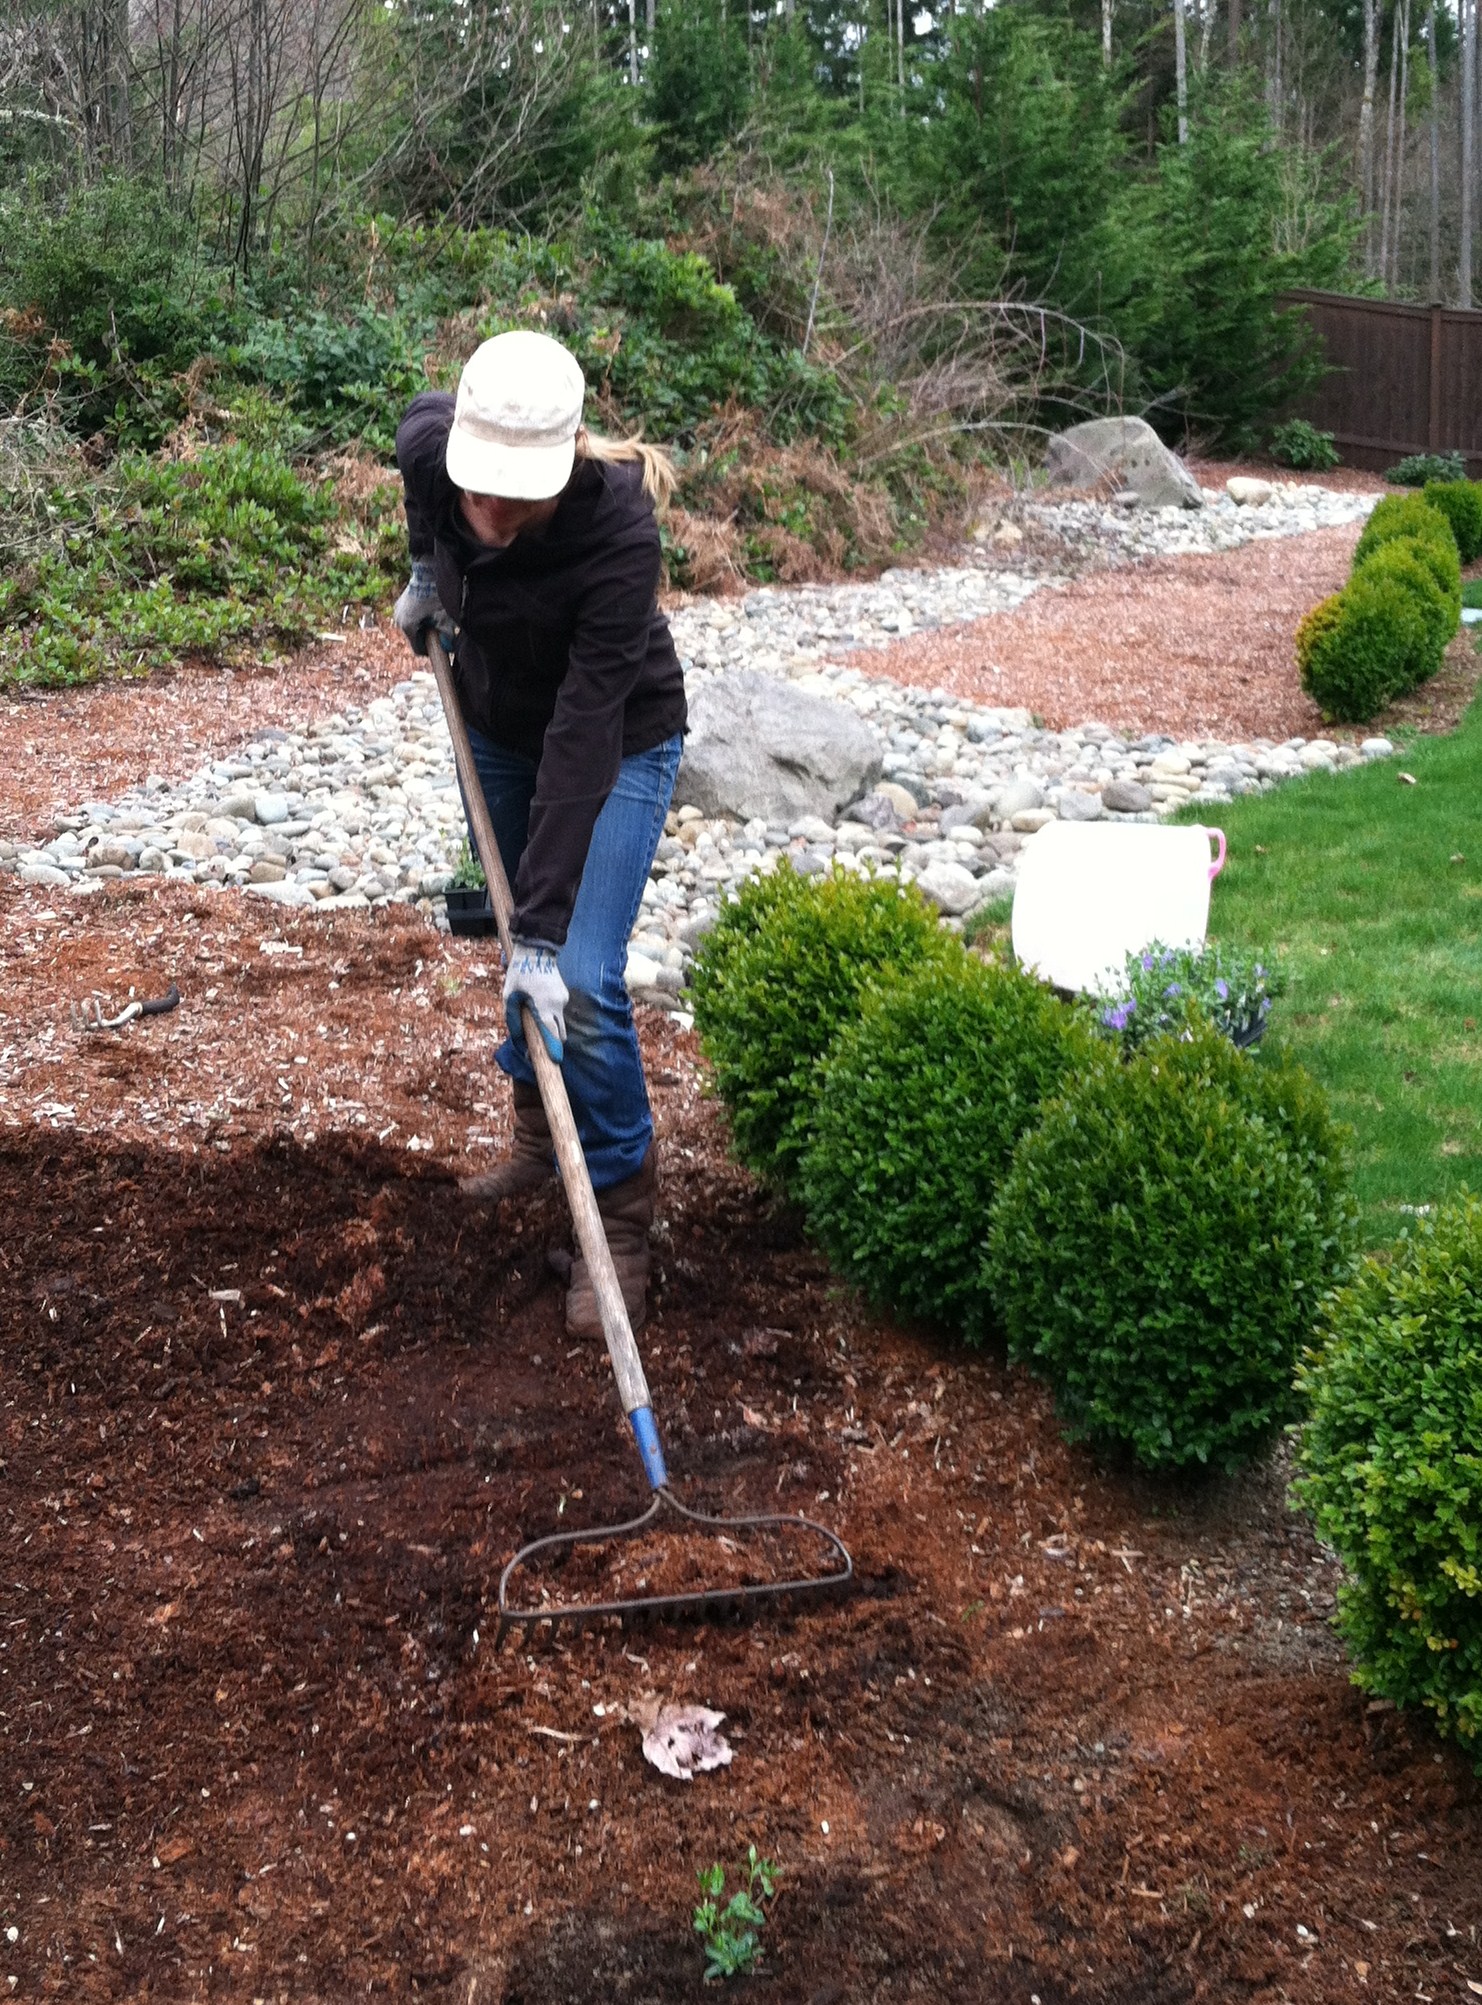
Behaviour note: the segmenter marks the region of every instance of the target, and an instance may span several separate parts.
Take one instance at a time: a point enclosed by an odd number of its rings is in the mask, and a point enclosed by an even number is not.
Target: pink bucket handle
[[[1209,865],[1208,876],[1211,883],[1220,873],[1225,865],[1227,850],[1226,837],[1224,831],[1218,828],[1209,828],[1204,831],[1206,835],[1214,837],[1218,845],[1218,855]]]

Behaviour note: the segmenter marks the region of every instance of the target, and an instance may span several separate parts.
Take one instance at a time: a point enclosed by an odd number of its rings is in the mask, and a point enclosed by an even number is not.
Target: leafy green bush
[[[1453,481],[1432,480],[1425,483],[1422,496],[1428,504],[1446,517],[1456,542],[1461,563],[1469,564],[1482,554],[1482,486],[1460,478]]]
[[[1422,678],[1426,658],[1427,630],[1415,596],[1395,579],[1359,572],[1335,601],[1325,602],[1304,620],[1298,639],[1302,685],[1328,716],[1346,722],[1366,722]]]
[[[79,437],[100,430],[132,444],[155,443],[181,414],[180,396],[172,381],[230,327],[234,313],[225,296],[224,275],[210,265],[187,218],[148,184],[118,177],[78,189],[60,202],[49,202],[30,184],[0,193],[0,303],[9,340],[0,340],[0,407],[12,407],[45,384]]]
[[[1045,1372],[1071,1434],[1155,1468],[1235,1467],[1291,1415],[1296,1354],[1313,1329],[1323,1292],[1346,1271],[1354,1224],[1343,1141],[1317,1085],[1296,1067],[1255,1061],[1207,1029],[1187,1040],[1160,1038],[1124,1063],[1111,1054],[1079,1075],[1021,1141],[992,1211],[986,1277],[1015,1355]]]
[[[1410,456],[1388,469],[1382,477],[1393,485],[1421,488],[1432,482],[1450,483],[1463,481],[1466,477],[1465,463],[1459,451],[1440,454],[1421,454]]]
[[[422,356],[433,335],[431,323],[385,313],[362,303],[348,317],[303,310],[293,319],[270,319],[256,324],[246,342],[227,351],[225,366],[241,381],[261,383],[281,393],[309,422],[309,438],[343,444],[358,443],[386,458],[392,454],[397,424],[412,397],[428,386]]]
[[[830,1053],[799,1185],[811,1228],[837,1267],[876,1300],[978,1340],[991,1313],[983,1287],[981,1252],[989,1205],[1007,1169],[1016,1141],[1073,1066],[1088,1059],[1093,1047],[1085,1022],[1024,972],[964,955],[924,967],[867,997],[860,1016],[842,1030]]]
[[[820,1062],[843,1026],[853,1020],[873,979],[963,955],[961,944],[939,927],[934,911],[918,893],[887,880],[860,879],[838,869],[824,877],[802,878],[785,861],[769,878],[753,880],[702,943],[692,975],[696,1026],[730,1117],[737,1155],[759,1173],[784,1182],[796,1171],[808,1142],[822,1080]]]
[[[1235,947],[1210,945],[1200,950],[1170,948],[1155,940],[1143,951],[1129,953],[1115,994],[1101,997],[1089,1005],[1096,1031],[1128,1055],[1161,1034],[1182,1032],[1191,1022],[1207,1024],[1242,1048],[1255,1044],[1263,1033],[1272,1002],[1286,991],[1286,979],[1269,957]]]
[[[1279,463],[1302,471],[1324,471],[1334,469],[1341,464],[1332,433],[1318,429],[1306,420],[1293,419],[1275,427],[1270,436],[1269,447],[1271,457]]]
[[[1349,1578],[1340,1592],[1338,1622],[1353,1655],[1355,1683],[1402,1705],[1428,1708],[1440,1729],[1470,1749],[1482,1773],[1482,1200],[1463,1194],[1386,1255],[1370,1259],[1330,1304],[1320,1340],[1304,1361],[1299,1380],[1311,1403],[1311,1416],[1301,1435],[1299,1494],[1321,1537],[1337,1551]]]
[[[1391,582],[1410,595],[1423,631],[1423,645],[1412,670],[1413,684],[1425,679],[1437,669],[1460,618],[1460,577],[1454,547],[1442,548],[1438,540],[1402,537],[1381,544],[1365,558],[1355,574],[1380,583]]]
[[[346,606],[384,597],[391,575],[385,564],[404,543],[394,487],[373,488],[356,513],[341,501],[329,480],[308,480],[274,452],[240,446],[207,447],[185,461],[133,454],[120,457],[102,482],[79,476],[47,498],[54,537],[12,580],[0,606],[0,680],[39,684],[87,680],[114,665],[132,671],[168,664],[187,652],[219,657],[251,634],[294,640],[342,616]]]
[[[1412,538],[1425,542],[1438,543],[1443,551],[1449,548],[1459,556],[1449,520],[1422,495],[1385,496],[1372,510],[1354,551],[1353,566],[1355,572],[1376,549],[1386,542],[1403,538]]]

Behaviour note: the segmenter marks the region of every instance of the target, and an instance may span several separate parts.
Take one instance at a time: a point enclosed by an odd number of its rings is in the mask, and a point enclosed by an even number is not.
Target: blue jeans
[[[570,992],[562,1070],[593,1187],[599,1191],[622,1182],[639,1170],[652,1139],[652,1121],[625,974],[628,944],[667,815],[681,755],[682,737],[678,733],[661,745],[623,759],[616,782],[597,818],[559,967]],[[471,748],[506,873],[513,886],[526,843],[537,774],[535,763],[470,731]],[[496,1063],[513,1078],[530,1084],[535,1080],[521,1032],[510,1032],[496,1053]]]

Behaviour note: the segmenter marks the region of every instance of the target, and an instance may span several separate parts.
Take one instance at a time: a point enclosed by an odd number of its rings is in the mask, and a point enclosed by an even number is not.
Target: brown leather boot
[[[657,1183],[657,1152],[652,1142],[638,1171],[623,1182],[595,1194],[631,1326],[635,1332],[644,1326],[650,1257],[648,1235],[654,1217]],[[586,1261],[578,1255],[573,1261],[565,1309],[567,1334],[577,1337],[599,1337],[603,1334],[596,1296]]]
[[[459,1178],[459,1190],[466,1196],[487,1201],[495,1201],[537,1189],[555,1178],[552,1137],[537,1085],[516,1080],[512,1082],[514,1117],[514,1138],[510,1154],[487,1173]]]

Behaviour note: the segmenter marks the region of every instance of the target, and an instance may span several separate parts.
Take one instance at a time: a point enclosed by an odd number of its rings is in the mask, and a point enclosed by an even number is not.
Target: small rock
[[[901,818],[900,812],[884,792],[882,786],[877,788],[850,807],[849,815],[874,831],[891,830],[897,827]],[[910,813],[914,813],[915,805],[913,796],[911,800]],[[899,788],[898,792],[903,794],[907,791]]]
[[[248,882],[254,885],[261,885],[282,882],[287,876],[286,867],[282,863],[266,858],[260,858],[251,864],[248,873]]]
[[[1102,788],[1101,796],[1103,805],[1108,812],[1123,813],[1147,813],[1153,808],[1153,798],[1146,788],[1137,782],[1124,779],[1117,779],[1110,782]]]
[[[1023,810],[1011,817],[1011,825],[1014,830],[1022,834],[1032,834],[1056,819],[1055,811],[1045,808]]]
[[[640,990],[656,990],[659,986],[660,975],[664,972],[657,962],[642,954],[630,950],[627,957],[625,971],[625,982],[630,992]]]
[[[1237,505],[1246,506],[1260,505],[1271,500],[1275,491],[1273,483],[1256,477],[1232,476],[1226,482],[1226,489],[1231,498]]]
[[[225,798],[220,804],[218,812],[221,817],[250,822],[256,819],[256,804],[253,796],[243,793],[234,793]]]
[[[873,794],[888,803],[900,821],[905,822],[915,819],[920,804],[915,795],[905,786],[891,780],[883,780],[874,785]]]
[[[53,865],[36,863],[21,863],[17,873],[20,884],[41,887],[60,888],[69,885],[72,881],[67,872]]]
[[[950,916],[959,916],[980,900],[979,880],[962,865],[937,859],[929,863],[917,878],[917,886],[923,894]]]
[[[1059,795],[1058,806],[1059,819],[1072,822],[1092,822],[1104,817],[1104,805],[1100,795],[1073,789],[1067,789]]]
[[[1359,749],[1365,760],[1392,756],[1395,750],[1393,743],[1384,736],[1373,736],[1362,741]]]
[[[1045,796],[1040,787],[1029,779],[1010,780],[992,792],[990,799],[999,817],[1017,826],[1016,815],[1039,810],[1044,807]]]
[[[1013,873],[1001,867],[994,867],[977,880],[978,896],[978,906],[988,904],[1004,896],[1012,894],[1015,888],[1016,880]]]
[[[316,903],[309,889],[295,880],[286,880],[279,882],[255,882],[246,887],[252,895],[265,898],[287,906],[304,907]]]
[[[290,811],[288,799],[283,793],[265,792],[256,796],[254,803],[254,815],[258,823],[265,826],[271,826],[288,822]]]

